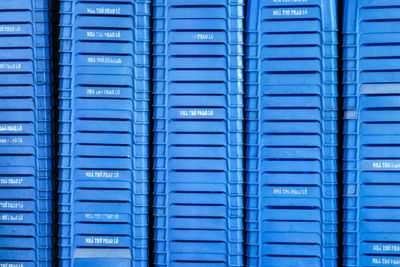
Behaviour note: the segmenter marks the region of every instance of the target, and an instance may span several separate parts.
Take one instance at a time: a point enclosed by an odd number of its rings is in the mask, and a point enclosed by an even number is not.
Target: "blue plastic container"
[[[337,38],[336,1],[303,1],[249,0],[247,4],[246,23],[246,194],[246,266],[337,266],[337,103]]]
[[[53,250],[53,233],[52,229],[53,217],[53,185],[55,176],[53,171],[54,163],[52,126],[53,112],[53,89],[52,70],[50,66],[50,21],[48,15],[51,6],[48,1],[17,0],[15,1],[1,1],[0,8],[0,149],[0,266],[52,266]]]
[[[343,228],[344,236],[343,266],[395,266],[400,264],[400,234],[399,207],[400,185],[399,150],[400,138],[399,123],[400,96],[399,77],[399,60],[400,52],[399,39],[400,35],[399,24],[400,1],[344,1],[343,45],[344,113],[344,162],[343,166],[344,200]]]
[[[154,250],[155,254],[154,265],[159,266],[243,266],[243,133],[243,25],[243,1],[213,0],[154,0],[153,42],[154,66],[153,85],[154,101],[153,105],[154,131]]]
[[[59,266],[148,266],[148,196],[149,78],[149,45],[150,5],[148,0],[93,1],[61,0],[60,63],[60,147],[59,228]]]

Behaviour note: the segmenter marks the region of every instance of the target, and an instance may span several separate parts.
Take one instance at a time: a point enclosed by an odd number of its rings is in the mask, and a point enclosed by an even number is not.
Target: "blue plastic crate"
[[[49,36],[49,21],[46,11],[49,5],[47,1],[17,0],[0,2],[0,59],[0,202],[0,264],[7,266],[15,265],[26,266],[52,266],[53,250],[53,199],[54,167],[52,111],[53,103],[53,86],[51,78]]]
[[[247,2],[246,25],[246,243],[247,247],[246,266],[337,266],[337,120],[337,38],[336,1],[293,1],[251,0]]]
[[[400,54],[399,45],[400,32],[398,28],[399,10],[400,1],[344,1],[343,53],[344,101],[344,159],[343,170],[344,196],[343,217],[344,237],[343,266],[394,266],[400,263],[400,255],[399,251],[400,234],[398,212],[398,204],[400,191],[399,174],[399,147],[400,141],[398,127],[400,122],[398,111],[400,107],[399,96],[398,59]]]
[[[243,72],[243,1],[213,0],[155,0],[153,12],[153,60],[154,69],[153,82],[154,101],[153,106],[154,132],[154,225],[155,231],[154,238],[155,266],[243,266],[243,147]]]
[[[60,28],[60,148],[59,227],[59,266],[148,266],[148,200],[149,90],[149,73],[150,5],[148,0],[94,1],[61,0]]]

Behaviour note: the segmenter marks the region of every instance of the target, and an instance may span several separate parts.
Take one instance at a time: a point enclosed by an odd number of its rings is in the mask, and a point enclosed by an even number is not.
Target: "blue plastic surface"
[[[40,0],[0,1],[0,183],[0,266],[52,266],[53,250],[53,210],[54,156],[52,124],[54,99],[52,72],[50,65],[51,58],[50,33],[51,35],[49,12],[53,7],[51,2]]]
[[[155,0],[153,12],[153,42],[154,66],[153,85],[154,101],[153,105],[154,131],[154,238],[155,266],[243,266],[243,133],[243,7],[244,1],[212,0]]]
[[[344,2],[343,44],[344,114],[344,148],[343,181],[344,185],[343,216],[344,237],[343,266],[397,266],[400,262],[400,235],[399,206],[400,186],[399,179],[400,175],[399,146],[400,142],[399,119],[400,98],[399,75],[399,36],[400,1],[396,0],[388,1],[344,1]]]
[[[246,266],[337,266],[337,116],[337,37],[336,0],[322,1],[318,0],[298,1],[274,0],[248,0],[246,18],[246,168]]]
[[[149,78],[149,61],[150,7],[149,0],[121,0],[117,1],[93,0],[61,0],[60,26],[60,141],[59,234],[59,256],[60,266],[148,266],[148,196]]]

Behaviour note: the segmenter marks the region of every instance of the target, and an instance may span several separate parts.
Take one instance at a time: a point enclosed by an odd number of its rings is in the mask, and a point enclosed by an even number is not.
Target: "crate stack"
[[[52,95],[51,72],[49,67],[50,57],[50,49],[49,2],[44,0],[15,0],[13,1],[0,1],[0,247],[0,266],[51,266],[53,241],[52,236],[53,207],[52,202],[53,179],[52,126]]]
[[[285,0],[249,0],[247,4],[246,25],[246,198],[246,241],[247,249],[246,266],[337,266],[337,91],[337,37],[336,0],[289,1]]]
[[[344,186],[343,243],[343,266],[395,266],[400,264],[400,159],[400,59],[400,1],[396,0],[386,1],[353,1],[345,0],[344,5],[343,47],[344,119],[344,176],[343,180]]]
[[[59,238],[59,256],[60,266],[148,266],[148,134],[149,116],[148,104],[149,98],[149,21],[150,5],[148,0],[121,0],[117,1],[105,0],[61,0],[60,29],[60,137]]]
[[[153,84],[154,100],[153,108],[154,128],[154,238],[155,266],[243,266],[243,191],[243,99],[243,0],[154,0],[154,38],[153,42],[154,66]]]

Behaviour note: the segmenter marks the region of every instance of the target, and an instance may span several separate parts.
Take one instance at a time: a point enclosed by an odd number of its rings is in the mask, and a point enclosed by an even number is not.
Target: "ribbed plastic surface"
[[[247,247],[246,266],[337,266],[337,102],[337,39],[336,4],[334,0],[321,1],[317,0],[248,0],[246,19],[246,212],[246,243]]]
[[[59,241],[59,254],[60,266],[147,266],[148,258],[148,151],[149,49],[149,21],[150,5],[148,0],[120,0],[116,1],[96,0],[61,0],[60,26],[60,136]]]
[[[154,188],[155,266],[243,266],[243,133],[243,59],[243,0],[155,0],[153,13],[154,43],[153,49],[154,59],[153,91],[154,95]]]
[[[344,236],[343,266],[396,266],[400,264],[400,163],[399,159],[400,131],[400,69],[399,65],[400,51],[400,1],[396,0],[368,1],[353,1],[345,0],[344,5],[344,51],[344,107],[345,111],[344,130]]]
[[[51,7],[49,2],[44,0],[15,0],[11,1],[0,1],[0,248],[0,266],[51,266],[52,254],[52,192],[53,186],[52,123],[52,97],[53,91],[50,68],[49,11]]]

